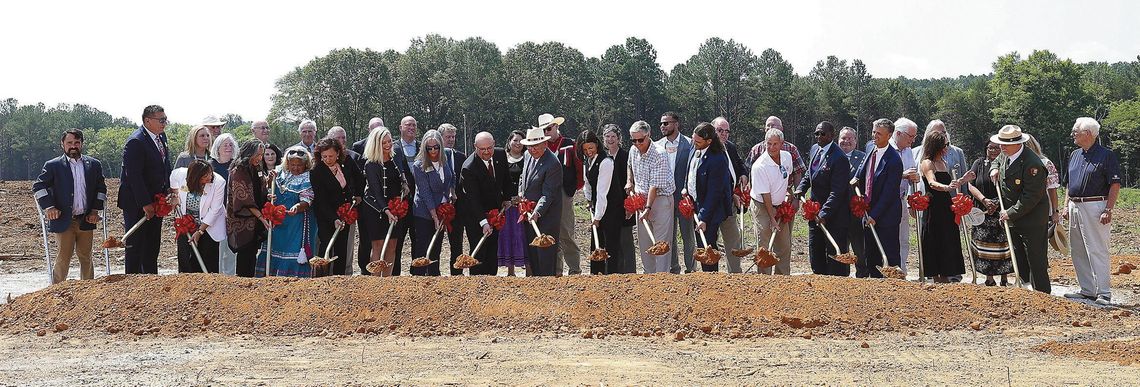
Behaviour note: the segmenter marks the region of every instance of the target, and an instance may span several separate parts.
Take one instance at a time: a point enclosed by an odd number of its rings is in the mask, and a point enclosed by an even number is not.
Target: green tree
[[[734,124],[734,132],[756,132],[754,115],[757,107],[755,92],[758,59],[752,51],[745,46],[733,40],[724,40],[716,37],[706,40],[700,47],[697,53],[684,63],[676,65],[666,79],[666,89],[671,106],[681,112],[686,122],[682,123],[682,129],[687,132],[698,122],[711,120],[721,115]]]
[[[538,114],[547,113],[566,117],[567,121],[562,127],[562,134],[568,136],[576,135],[582,119],[590,116],[592,96],[593,75],[584,55],[578,50],[556,42],[537,43],[525,42],[507,51],[503,59],[506,78],[509,85],[508,103],[512,111],[510,120],[514,128],[523,128],[537,124]]]
[[[379,52],[347,48],[330,51],[327,55],[313,59],[304,66],[296,68],[276,81],[277,92],[271,97],[273,104],[269,119],[283,118],[287,121],[299,121],[304,118],[313,119],[322,130],[335,125],[344,126],[351,139],[361,136],[371,116],[375,114],[381,98],[379,90],[390,88],[390,84],[383,84],[388,78],[388,68]]]
[[[1070,60],[1061,60],[1054,54],[1048,51],[1035,51],[1024,60],[1016,52],[1000,57],[994,64],[994,75],[990,82],[991,113],[993,121],[1000,125],[1017,124],[1026,132],[1035,136],[1047,153],[1066,143],[1071,126],[1076,118],[1092,114],[1091,108],[1093,101],[1082,86],[1082,69]]]
[[[665,110],[665,74],[657,61],[657,52],[649,42],[643,39],[628,37],[624,44],[611,46],[594,65],[597,71],[595,93],[597,97],[594,108],[594,124],[589,126],[596,129],[602,123],[615,123],[626,128],[636,120],[653,120]]]
[[[1115,151],[1121,163],[1121,168],[1123,172],[1124,186],[1136,186],[1136,177],[1140,171],[1140,98],[1124,101],[1117,101],[1110,106],[1108,115],[1103,121],[1103,127],[1101,131],[1102,141],[1107,140],[1106,145]]]

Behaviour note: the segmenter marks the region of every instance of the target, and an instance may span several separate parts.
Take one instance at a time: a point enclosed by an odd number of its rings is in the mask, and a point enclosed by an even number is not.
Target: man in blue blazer
[[[145,107],[142,117],[144,123],[129,137],[124,146],[118,200],[118,206],[123,212],[126,230],[142,219],[147,219],[145,223],[125,241],[126,249],[124,256],[125,264],[125,273],[157,274],[157,263],[162,237],[162,218],[155,216],[154,198],[156,194],[168,195],[169,191],[170,160],[166,137],[164,133],[168,120],[163,108],[157,104]]]
[[[856,276],[860,278],[870,277],[879,278],[884,277],[874,266],[900,266],[901,257],[898,226],[902,215],[902,202],[899,189],[901,183],[903,168],[901,156],[889,142],[894,130],[894,124],[888,119],[878,119],[873,124],[873,135],[875,148],[871,150],[851,180],[851,185],[857,187],[869,202],[869,209],[864,219],[865,231],[864,236],[865,254],[859,258],[862,264],[857,266]],[[883,264],[884,258],[869,227],[873,227],[886,254],[886,265]]]
[[[67,278],[72,253],[80,258],[80,279],[93,279],[93,266],[91,256],[93,232],[99,219],[98,211],[103,210],[106,197],[106,185],[99,160],[82,154],[83,134],[79,129],[67,129],[61,137],[61,147],[64,154],[45,163],[41,172],[33,186],[34,196],[47,221],[48,231],[56,234],[58,250],[53,266],[52,284],[61,282]]]
[[[818,124],[814,132],[818,146],[811,156],[807,173],[802,179],[793,195],[802,197],[810,188],[810,199],[821,204],[821,209],[816,220],[809,222],[809,258],[813,273],[824,275],[849,276],[850,267],[833,259],[835,255],[846,252],[847,230],[850,215],[849,206],[850,194],[848,183],[850,172],[849,160],[834,142],[836,134],[833,124],[826,120]],[[819,224],[825,225],[831,236],[843,251],[836,252]]]
[[[676,188],[673,193],[674,213],[674,232],[678,226],[682,249],[674,248],[670,249],[670,272],[676,274],[681,272],[680,260],[678,254],[683,254],[686,272],[696,271],[696,264],[693,258],[694,246],[694,232],[692,220],[684,218],[677,209],[675,205],[681,201],[681,192],[688,174],[688,162],[692,149],[691,139],[680,132],[680,114],[673,112],[666,112],[661,116],[660,127],[662,138],[653,143],[659,153],[666,156],[667,161],[674,176],[674,183]]]
[[[686,168],[689,172],[685,180],[684,190],[693,197],[696,204],[694,211],[695,232],[703,233],[710,246],[716,246],[719,227],[721,223],[733,213],[732,190],[735,179],[729,168],[729,160],[724,147],[715,132],[715,128],[711,123],[703,122],[695,128],[692,140],[694,153]],[[701,265],[703,272],[717,272],[720,265]]]

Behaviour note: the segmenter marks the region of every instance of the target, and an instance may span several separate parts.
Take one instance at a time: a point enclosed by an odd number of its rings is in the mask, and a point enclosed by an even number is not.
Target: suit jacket
[[[508,175],[506,151],[496,147],[491,160],[494,172],[494,177],[489,175],[484,161],[474,153],[463,162],[460,171],[461,190],[465,198],[464,213],[464,223],[469,226],[481,227],[486,218],[486,212],[495,209],[500,209],[505,199],[503,195],[504,187]]]
[[[451,164],[441,159],[441,169],[434,169],[430,171],[423,171],[423,161],[417,159],[411,167],[415,181],[417,181],[413,203],[413,215],[422,218],[431,219],[430,211],[436,209],[443,201],[451,202],[450,197],[455,178],[455,172]],[[442,172],[443,178],[439,177]]]
[[[901,221],[903,201],[899,189],[902,179],[903,165],[901,157],[896,149],[891,146],[886,146],[883,157],[876,163],[870,195],[870,208],[867,214],[878,223],[891,224],[896,224]],[[854,176],[858,186],[863,191],[867,170],[872,159],[869,153]],[[868,192],[861,192],[866,196]]]
[[[1039,227],[1044,228],[1049,217],[1049,203],[1045,200],[1047,172],[1043,162],[1035,152],[1023,147],[1022,153],[1012,163],[1007,166],[1009,157],[1003,153],[991,164],[990,170],[999,170],[1000,186],[1002,197],[1011,226],[1022,227]]]
[[[733,212],[733,203],[732,199],[734,179],[728,168],[729,162],[727,155],[723,152],[701,154],[701,161],[696,173],[696,202],[697,206],[695,214],[696,218],[706,223],[711,227],[717,226]]]
[[[862,164],[866,156],[865,152],[855,149],[848,156],[849,163],[851,170],[850,175],[848,179],[854,177],[858,169]]]
[[[737,146],[733,142],[729,141],[724,144],[729,159],[728,166],[733,174],[733,185],[734,187],[739,180],[740,176],[748,176],[750,173],[750,168],[744,164],[739,155]]]
[[[31,188],[41,211],[53,207],[59,210],[61,214],[57,219],[48,222],[49,231],[55,233],[62,233],[69,228],[73,214],[74,184],[70,166],[66,154],[45,162],[41,173]],[[87,209],[87,214],[104,209],[104,203],[106,199],[106,186],[99,160],[83,154],[80,159],[83,163],[86,192],[77,193],[86,197]],[[95,224],[87,223],[85,217],[80,222],[80,230],[91,230],[95,229]]]
[[[334,229],[335,221],[339,218],[337,212],[340,205],[351,202],[353,197],[363,196],[363,174],[356,168],[356,162],[348,157],[339,163],[346,182],[343,189],[330,169],[324,162],[317,160],[315,165],[310,174],[310,178],[314,196],[312,203],[313,212],[316,219],[318,228]]]
[[[316,139],[313,144],[309,145],[305,145],[302,141],[297,143],[292,146],[296,146],[304,148],[311,153],[314,153],[315,146],[316,142]]]
[[[226,180],[216,173],[210,172],[214,174],[212,183],[205,184],[199,206],[199,217],[202,223],[209,225],[207,232],[214,241],[222,241],[227,239],[226,218],[226,211],[224,202],[226,190]],[[188,191],[186,185],[187,168],[177,168],[170,174],[170,186],[177,189],[180,208],[185,209]]]
[[[810,199],[822,204],[819,216],[829,225],[833,225],[828,229],[834,229],[846,226],[850,215],[849,207],[850,193],[849,187],[850,167],[846,155],[839,149],[838,145],[833,143],[828,149],[819,167],[814,169],[810,167],[815,161],[809,159],[807,172],[796,189],[799,194],[810,190]],[[816,157],[814,151],[811,157]]]
[[[535,212],[540,215],[540,223],[546,224],[545,220],[553,218],[546,216],[552,207],[555,212],[560,211],[561,202],[564,195],[562,191],[563,177],[563,169],[557,157],[548,150],[537,161],[531,157],[528,151],[524,156],[524,171],[520,181],[520,191],[521,196],[536,203]],[[530,164],[530,168],[525,167]]]
[[[692,149],[691,139],[683,134],[678,134],[679,138],[677,152],[673,171],[675,180],[675,189],[673,193],[674,202],[680,202],[682,188],[685,187],[685,182],[688,175],[688,164],[685,160],[690,160]],[[667,150],[665,150],[665,144],[668,138],[661,138],[652,145],[660,147],[659,151],[668,158]]]
[[[127,140],[124,147],[120,180],[120,188],[118,194],[118,207],[126,211],[140,211],[144,206],[153,203],[155,194],[165,194],[169,191],[170,161],[170,153],[167,148],[165,134],[160,137],[165,152],[161,153],[158,147],[145,128],[140,126]]]

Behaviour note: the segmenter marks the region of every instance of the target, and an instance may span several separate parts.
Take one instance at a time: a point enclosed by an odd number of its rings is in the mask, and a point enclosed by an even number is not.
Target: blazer
[[[826,154],[821,155],[824,159],[818,168],[813,170],[811,166],[815,160],[808,159],[808,169],[795,191],[799,194],[810,190],[810,199],[818,202],[822,205],[819,215],[832,230],[846,226],[850,215],[850,193],[849,186],[850,168],[847,157],[839,148],[837,144],[832,143]],[[816,157],[813,151],[812,157]]]
[[[340,168],[347,184],[342,188],[330,169],[324,162],[317,160],[310,174],[310,180],[314,194],[314,198],[311,204],[318,228],[333,229],[335,222],[338,218],[337,210],[343,203],[351,203],[353,197],[362,196],[363,182],[364,178],[356,166],[356,162],[346,155],[343,161],[339,162]]]
[[[63,233],[69,228],[73,213],[74,183],[67,155],[62,155],[46,162],[37,180],[32,187],[36,201],[41,211],[54,207],[62,213],[59,218],[47,222],[49,231],[55,233]],[[83,163],[86,192],[77,193],[86,196],[87,214],[96,211],[103,210],[106,197],[106,187],[100,161],[90,156],[82,155],[80,159]],[[85,217],[80,220],[80,230],[95,230],[95,224],[87,223]]]
[[[726,153],[722,152],[710,153],[705,152],[701,157],[701,162],[697,169],[696,176],[696,201],[697,207],[695,213],[696,218],[706,223],[711,227],[718,225],[733,212],[733,201],[732,201],[734,177],[729,171],[729,161]]]
[[[1011,226],[1026,227],[1039,227],[1044,228],[1049,217],[1049,203],[1045,200],[1047,171],[1042,160],[1035,152],[1024,147],[1019,157],[1007,166],[1009,156],[1003,153],[991,163],[990,170],[998,170],[1000,174],[1000,184],[998,188],[1002,190],[1002,197]]]
[[[867,214],[878,223],[895,224],[901,221],[902,211],[902,195],[899,189],[902,179],[903,165],[901,157],[896,149],[892,146],[887,146],[881,159],[875,166],[874,179],[871,189],[870,207]],[[870,162],[873,161],[869,153],[853,177],[858,187],[863,191],[864,182]],[[868,192],[861,192],[866,196]]]
[[[430,211],[435,209],[442,203],[451,201],[450,197],[455,177],[452,165],[441,158],[442,171],[438,169],[423,171],[423,160],[416,160],[411,168],[415,180],[417,181],[413,203],[413,215],[418,217],[431,219]],[[441,180],[440,173],[445,174]]]
[[[521,196],[536,203],[535,211],[539,214],[540,218],[539,222],[541,223],[550,218],[545,216],[552,207],[555,211],[559,211],[562,199],[563,169],[557,157],[548,148],[537,161],[527,152],[524,156],[524,171],[520,183]],[[530,169],[525,167],[530,164]]]
[[[495,209],[500,209],[504,200],[503,192],[508,176],[506,153],[502,148],[495,148],[491,160],[494,176],[489,176],[485,162],[474,153],[463,162],[460,171],[461,190],[465,199],[464,211],[463,217],[466,225],[474,227],[481,227],[486,218],[486,212]]]
[[[206,184],[203,189],[203,195],[200,201],[199,217],[202,223],[209,225],[206,230],[212,239],[219,242],[227,239],[226,218],[226,211],[224,201],[226,193],[226,180],[216,173],[211,171],[213,175],[213,182]],[[170,175],[170,186],[177,189],[180,211],[185,211],[188,192],[186,182],[187,168],[177,168]],[[174,215],[180,213],[176,211]]]
[[[153,203],[155,194],[166,194],[169,190],[170,184],[169,177],[172,171],[170,167],[170,152],[167,148],[165,134],[160,137],[166,156],[162,156],[158,147],[144,127],[140,126],[127,140],[124,146],[120,184],[117,201],[118,208],[128,211],[141,211],[142,207]]]
[[[733,142],[729,141],[723,144],[729,159],[728,166],[732,172],[733,178],[733,186],[735,186],[741,176],[750,176],[750,167],[746,166],[740,157],[738,151],[738,147]]]
[[[674,166],[675,189],[673,193],[674,202],[679,202],[681,198],[681,192],[683,187],[685,187],[685,182],[688,175],[688,163],[685,161],[690,159],[692,151],[691,139],[683,134],[678,134],[679,139],[677,153]],[[654,143],[653,146],[660,144],[662,150],[661,152],[667,159],[668,155],[664,149],[667,138],[663,138]]]

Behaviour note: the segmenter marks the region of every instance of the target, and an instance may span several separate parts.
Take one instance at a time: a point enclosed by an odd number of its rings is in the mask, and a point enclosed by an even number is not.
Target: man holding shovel
[[[863,272],[857,272],[856,277],[884,278],[884,273],[875,267],[900,267],[902,258],[899,243],[900,224],[902,215],[902,202],[898,196],[903,176],[903,161],[899,153],[889,142],[896,127],[889,119],[878,119],[873,124],[874,147],[851,179],[851,183],[863,196],[868,203],[869,208],[864,218],[865,230],[864,234],[865,256],[859,258],[864,260]]]
[[[991,165],[990,177],[996,184],[1000,194],[1002,205],[999,220],[1005,222],[1010,238],[1010,245],[1014,260],[1015,270],[1022,283],[1031,283],[1035,290],[1048,294],[1051,289],[1048,273],[1046,226],[1048,218],[1049,203],[1044,200],[1047,173],[1044,164],[1034,151],[1025,152],[1023,143],[1029,140],[1017,125],[1006,125],[989,140],[1000,145],[1003,153]]]
[[[124,146],[119,191],[117,201],[119,207],[123,212],[126,229],[130,229],[141,220],[145,220],[135,232],[123,241],[125,245],[125,273],[157,274],[158,270],[157,262],[162,240],[162,218],[156,216],[155,195],[167,196],[169,192],[170,159],[164,132],[169,120],[163,108],[157,105],[146,106],[142,115],[143,124],[127,140]]]
[[[461,222],[466,229],[469,245],[473,247],[479,244],[480,239],[487,238],[482,243],[480,250],[472,255],[480,264],[470,268],[470,275],[496,275],[498,270],[497,259],[498,233],[487,219],[486,213],[493,209],[501,210],[504,203],[503,190],[508,174],[505,149],[495,147],[495,142],[492,134],[488,132],[479,132],[474,139],[474,154],[463,162],[460,172],[460,186],[467,201],[460,214]]]
[[[782,130],[773,128],[767,130],[765,136],[766,152],[760,155],[751,167],[751,179],[752,185],[750,195],[752,201],[754,230],[756,231],[758,244],[773,253],[779,259],[775,266],[764,268],[757,268],[759,272],[766,274],[790,275],[791,267],[790,263],[791,233],[790,223],[780,224],[777,215],[777,208],[788,200],[788,181],[793,168],[790,153],[782,150],[784,141]]]
[[[546,144],[552,137],[545,135],[544,127],[532,127],[521,142],[528,149],[524,159],[524,169],[519,185],[519,196],[536,203],[534,209],[526,215],[532,227],[524,227],[526,240],[532,240],[542,235],[553,236],[558,235],[561,219],[561,202],[564,195],[562,191],[563,177],[563,168],[556,156],[548,148]],[[562,269],[556,262],[557,244],[562,241],[556,241],[554,245],[547,247],[537,247],[532,244],[526,246],[527,255],[533,276],[553,276]]]
[[[846,251],[836,251],[825,232],[841,247],[846,246],[847,228],[849,221],[850,190],[848,186],[850,171],[847,158],[834,142],[836,132],[832,123],[824,121],[817,125],[813,133],[817,141],[818,148],[811,157],[807,173],[803,177],[795,191],[794,195],[801,197],[810,190],[810,199],[822,205],[817,219],[809,222],[809,230],[808,241],[810,262],[813,273],[822,275],[849,276],[850,266],[837,261],[833,257]]]

